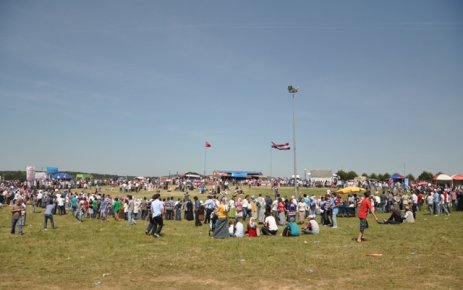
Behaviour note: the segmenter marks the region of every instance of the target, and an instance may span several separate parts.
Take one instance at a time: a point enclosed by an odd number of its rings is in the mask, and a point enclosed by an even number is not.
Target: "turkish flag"
[[[205,141],[205,145],[203,145],[207,148],[209,148],[213,146],[207,141]]]

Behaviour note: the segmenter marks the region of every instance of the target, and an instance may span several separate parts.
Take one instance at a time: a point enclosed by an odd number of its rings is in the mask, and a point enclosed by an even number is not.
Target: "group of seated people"
[[[229,231],[230,237],[256,237],[262,235],[277,235],[279,229],[275,217],[269,213],[266,213],[266,215],[263,226],[259,228],[255,218],[251,217],[245,230],[241,217],[237,217],[235,221],[230,220],[229,225]],[[283,229],[282,236],[286,237],[297,236],[301,234],[319,234],[320,228],[315,215],[309,215],[307,224],[300,229],[292,216]],[[384,219],[380,224],[391,224],[412,223],[416,221],[413,213],[407,205],[406,205],[404,214],[398,209],[391,205],[390,209],[391,215],[388,219]]]
[[[405,206],[405,212],[403,216],[401,212],[401,211],[393,206],[392,204],[390,208],[391,215],[388,219],[384,219],[383,222],[378,222],[381,224],[400,224],[404,222],[409,223],[414,223],[415,221],[415,217],[413,213],[410,209],[409,206]]]
[[[230,237],[256,237],[260,235],[276,235],[278,231],[278,226],[274,216],[267,212],[263,225],[260,229],[254,217],[251,217],[247,225],[246,231],[244,230],[244,226],[241,221],[242,221],[241,217],[236,218],[235,222],[231,221],[229,223],[229,231]],[[320,228],[318,223],[315,219],[315,215],[308,215],[309,220],[306,226],[299,230],[299,227],[295,221],[294,218],[290,218],[289,222],[285,226],[281,235],[287,237],[295,236],[299,236],[301,231],[304,234],[319,234]]]

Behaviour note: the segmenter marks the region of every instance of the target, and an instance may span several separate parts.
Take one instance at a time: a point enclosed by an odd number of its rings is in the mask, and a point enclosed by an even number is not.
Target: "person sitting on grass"
[[[318,223],[315,219],[315,217],[314,215],[310,215],[308,216],[309,220],[306,227],[304,228],[302,228],[302,233],[307,234],[319,234],[320,228]]]
[[[230,219],[229,221],[228,230],[230,237],[234,237],[235,229],[235,225],[234,221]]]
[[[255,222],[255,218],[251,217],[248,223],[247,228],[247,236],[250,237],[256,237],[258,236],[257,231],[257,223]]]
[[[294,218],[292,216],[289,221],[283,230],[282,235],[284,237],[295,237],[300,235],[300,233],[298,225],[296,223]]]
[[[409,206],[406,206],[405,209],[405,213],[403,217],[403,221],[406,223],[415,223],[415,220],[413,212],[410,210]]]
[[[236,220],[234,224],[230,221],[231,224],[229,228],[230,236],[231,237],[235,237],[240,238],[244,237],[244,227],[241,221],[241,217],[236,217]]]
[[[275,218],[269,213],[271,212],[266,212],[265,214],[266,216],[264,222],[264,226],[263,226],[261,231],[263,235],[276,235],[278,228]]]
[[[400,210],[399,210],[392,205],[390,207],[391,216],[386,220],[385,221],[384,219],[382,223],[380,222],[378,223],[384,224],[400,224],[404,221],[403,220]]]

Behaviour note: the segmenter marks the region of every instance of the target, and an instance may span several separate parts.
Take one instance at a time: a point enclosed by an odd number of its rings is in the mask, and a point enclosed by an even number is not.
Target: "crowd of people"
[[[267,235],[278,235],[279,226],[283,227],[282,236],[291,236],[302,234],[318,234],[321,226],[338,228],[337,216],[341,213],[352,212],[361,219],[361,234],[368,225],[365,221],[367,212],[391,213],[390,217],[378,222],[384,224],[399,224],[405,222],[414,223],[417,211],[427,211],[430,215],[450,214],[454,210],[463,210],[463,187],[452,187],[432,185],[425,185],[406,188],[399,185],[378,189],[367,188],[368,195],[355,194],[341,195],[328,188],[323,196],[308,195],[286,198],[279,195],[278,190],[274,190],[272,196],[266,195],[251,196],[237,190],[233,194],[217,193],[217,189],[211,190],[209,195],[200,194],[191,197],[187,190],[183,197],[175,199],[171,197],[162,198],[158,191],[150,198],[140,198],[132,196],[131,191],[121,190],[112,194],[104,194],[98,186],[92,194],[83,189],[79,192],[61,188],[33,189],[20,183],[11,182],[0,184],[0,205],[10,204],[12,217],[11,234],[16,234],[16,226],[19,234],[23,234],[23,226],[26,220],[27,204],[32,205],[32,213],[43,207],[44,218],[43,229],[47,230],[49,221],[52,228],[56,228],[52,215],[64,215],[70,213],[79,221],[86,219],[95,219],[104,221],[109,218],[126,221],[128,225],[134,225],[139,220],[146,220],[150,222],[145,233],[154,237],[160,237],[165,220],[183,220],[194,221],[195,226],[209,225],[211,237],[219,238]],[[357,241],[362,242],[363,235],[359,234]],[[366,199],[371,206],[365,204]]]

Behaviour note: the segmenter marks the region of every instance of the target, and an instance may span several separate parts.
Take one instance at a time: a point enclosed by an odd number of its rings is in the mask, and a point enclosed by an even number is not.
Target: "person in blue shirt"
[[[77,208],[78,201],[77,196],[76,194],[73,194],[71,198],[71,202],[72,212],[74,216],[76,216]]]
[[[287,237],[293,237],[298,236],[300,235],[300,231],[298,226],[296,223],[294,217],[293,219],[292,217],[283,230],[282,236]]]
[[[436,190],[435,190],[433,198],[434,202],[434,212],[436,216],[440,215],[441,210],[440,203],[440,195],[438,191]]]
[[[50,199],[50,200],[46,206],[46,208],[44,212],[44,230],[47,230],[47,225],[49,219],[50,221],[53,229],[56,229],[53,218],[53,213],[55,206],[52,199]]]

